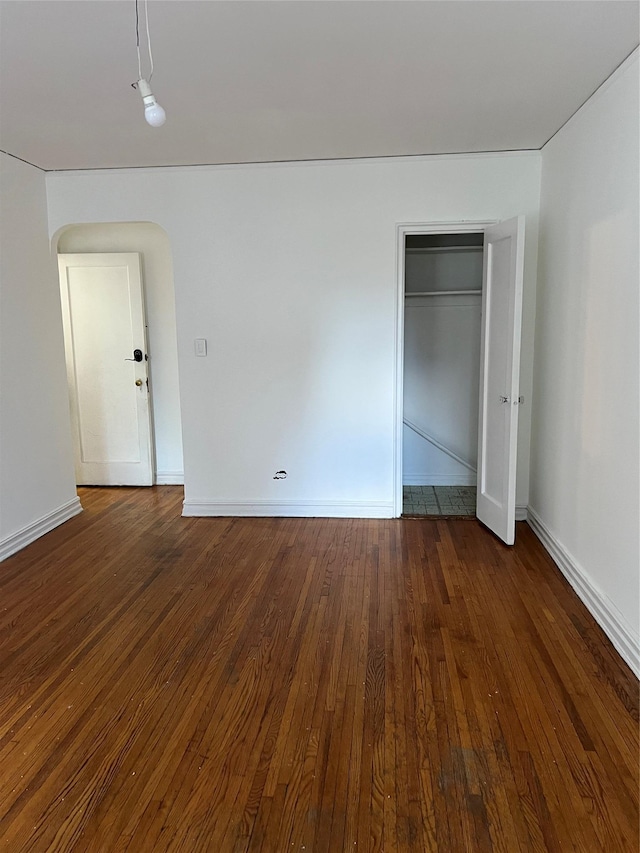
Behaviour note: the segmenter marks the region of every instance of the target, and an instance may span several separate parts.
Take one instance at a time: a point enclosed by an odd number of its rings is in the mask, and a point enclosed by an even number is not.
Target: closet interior
[[[404,383],[403,419],[403,515],[475,515],[475,498],[478,422],[481,308],[483,268],[483,233],[409,235],[405,240]]]

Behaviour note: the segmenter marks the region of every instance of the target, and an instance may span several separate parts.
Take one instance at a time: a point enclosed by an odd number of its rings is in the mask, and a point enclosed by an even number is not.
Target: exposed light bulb
[[[164,109],[156,102],[154,97],[153,103],[148,103],[145,107],[145,118],[148,124],[153,127],[160,127],[166,122],[166,114]]]
[[[158,104],[147,80],[142,78],[137,81],[137,87],[143,99],[145,119],[150,126],[155,127],[160,127],[166,122],[166,114],[164,109]]]

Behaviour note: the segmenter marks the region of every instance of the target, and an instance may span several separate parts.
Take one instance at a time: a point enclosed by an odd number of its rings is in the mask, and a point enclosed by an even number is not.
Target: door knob
[[[143,382],[141,379],[137,379],[136,381],[135,379],[135,385],[139,387],[142,386]]]

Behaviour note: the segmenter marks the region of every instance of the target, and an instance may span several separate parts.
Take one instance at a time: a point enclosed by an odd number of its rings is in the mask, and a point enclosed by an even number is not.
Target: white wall
[[[168,237],[160,227],[150,222],[106,223],[73,226],[63,231],[58,238],[58,253],[109,252],[136,252],[141,253],[148,333],[157,483],[183,483],[182,439],[180,416],[175,308],[171,250]]]
[[[476,473],[466,467],[425,439],[415,431],[405,424],[403,428],[403,485],[442,485],[475,486],[477,481]]]
[[[42,533],[79,511],[74,481],[59,294],[55,265],[50,256],[44,174],[39,170],[7,155],[0,154],[0,558],[4,558]]]
[[[623,653],[638,666],[639,602],[639,391],[638,304],[639,286],[638,251],[638,60],[637,52],[543,149],[540,255],[535,360],[535,380],[530,504],[540,528],[582,594]]]
[[[483,252],[480,246],[477,252],[407,253],[405,268],[405,290],[407,294],[431,291],[477,290],[477,295],[407,296],[405,302],[404,381],[404,417],[475,468],[477,460],[481,302]],[[403,483],[419,485],[476,485],[476,474],[405,425],[403,440]]]
[[[526,263],[523,389],[530,394],[537,245],[540,157],[536,154],[517,154],[320,163],[49,174],[47,178],[50,233],[70,223],[109,221],[153,221],[165,229],[171,243],[174,264],[187,512],[254,511],[319,514],[388,515],[393,511],[394,374],[397,288],[396,224],[404,222],[504,219],[524,212],[529,229]],[[527,503],[529,443],[528,410],[522,412],[519,459],[518,503]],[[193,341],[200,336],[209,340],[209,356],[196,359]],[[288,479],[272,479],[278,469],[287,469]]]

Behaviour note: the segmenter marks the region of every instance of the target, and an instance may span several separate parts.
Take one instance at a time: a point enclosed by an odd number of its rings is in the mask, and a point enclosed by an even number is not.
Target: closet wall
[[[482,234],[412,236],[407,238],[405,261],[405,336],[404,371],[403,482],[408,485],[475,485],[476,479],[479,374],[482,267]],[[436,445],[451,451],[450,456]]]

